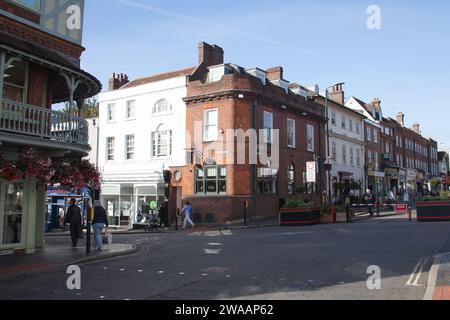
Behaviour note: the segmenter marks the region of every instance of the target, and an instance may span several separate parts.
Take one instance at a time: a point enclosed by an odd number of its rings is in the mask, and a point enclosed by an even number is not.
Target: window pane
[[[217,178],[217,168],[215,167],[210,167],[206,168],[206,178],[209,179],[213,179]]]
[[[220,167],[219,172],[219,177],[222,178],[226,178],[227,176],[227,168],[225,167]]]
[[[203,193],[205,192],[204,187],[204,183],[202,179],[201,181],[197,181],[196,188],[196,192],[199,193]]]
[[[3,210],[4,208],[3,236],[2,240],[3,244],[12,244],[21,243],[22,239],[22,225],[23,195],[24,187],[22,183],[11,183],[6,186],[5,200]]]
[[[25,92],[27,68],[27,63],[23,61],[14,61],[4,72],[3,97],[7,99],[22,103],[26,101]],[[6,56],[6,60],[12,57]]]
[[[219,193],[226,193],[227,191],[227,187],[226,187],[227,185],[226,180],[220,180],[219,183]]]
[[[217,180],[208,180],[205,182],[206,186],[206,192],[209,193],[217,193]]]

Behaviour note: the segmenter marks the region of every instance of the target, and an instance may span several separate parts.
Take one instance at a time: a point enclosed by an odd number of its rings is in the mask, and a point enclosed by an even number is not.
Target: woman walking
[[[94,202],[94,216],[92,224],[95,236],[95,250],[102,251],[102,236],[101,234],[104,227],[108,228],[109,225],[108,222],[106,211],[99,200],[98,202],[98,200]]]

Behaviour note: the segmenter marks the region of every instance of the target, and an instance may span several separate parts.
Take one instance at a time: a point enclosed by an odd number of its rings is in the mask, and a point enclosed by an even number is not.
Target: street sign
[[[315,183],[316,181],[316,163],[314,162],[307,162],[307,182],[310,183]]]

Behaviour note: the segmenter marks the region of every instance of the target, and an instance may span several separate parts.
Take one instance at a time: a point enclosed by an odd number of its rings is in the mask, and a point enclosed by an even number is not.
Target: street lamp
[[[331,171],[332,167],[331,162],[330,141],[330,126],[329,122],[330,120],[328,103],[329,97],[329,89],[333,88],[340,85],[344,85],[346,83],[337,83],[337,84],[327,87],[325,91],[325,104],[327,120],[327,151],[328,161],[327,159],[328,165],[328,202],[332,212],[332,222],[336,224],[336,216],[334,212],[334,210],[332,198],[331,179]]]

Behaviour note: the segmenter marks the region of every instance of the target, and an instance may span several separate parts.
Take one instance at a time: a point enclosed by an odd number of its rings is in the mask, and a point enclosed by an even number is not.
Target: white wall
[[[364,132],[364,118],[353,111],[346,108],[330,104],[329,107],[329,113],[330,121],[329,125],[330,133],[330,157],[333,152],[333,143],[336,143],[336,159],[332,160],[332,176],[339,178],[339,172],[345,172],[352,173],[354,181],[364,181],[365,177],[365,169],[364,171],[365,161]],[[343,145],[346,145],[346,163],[343,162]],[[350,162],[350,149],[353,148],[353,166]],[[346,128],[342,128],[342,117],[345,117]],[[357,163],[357,152],[359,149],[360,161],[359,166]],[[332,114],[335,114],[336,123],[332,124]],[[353,123],[353,130],[350,130],[350,119]],[[359,124],[359,133],[356,132],[356,124]]]
[[[91,147],[91,152],[90,152],[88,157],[87,158],[92,164],[96,165],[97,163],[98,142],[99,128],[99,119],[97,118],[89,118],[91,119],[86,119],[89,125],[88,129],[89,134],[89,138],[88,142]]]
[[[124,176],[145,178],[154,173],[170,166],[180,166],[185,165],[185,158],[186,106],[182,99],[187,96],[186,77],[183,76],[126,89],[107,92],[99,94],[100,114],[100,121],[99,166],[103,173],[103,178],[105,182]],[[151,134],[159,129],[172,130],[172,156],[167,158],[152,158],[152,147]],[[135,134],[135,157],[132,161],[125,160],[125,135]],[[172,104],[172,112],[161,115],[152,115],[152,110],[156,102],[161,99],[166,99]],[[107,137],[115,137],[115,161],[107,161],[107,145],[106,147]],[[126,107],[129,100],[136,100],[136,115],[135,120],[126,120]],[[110,103],[116,103],[116,122],[107,122],[107,108]]]

